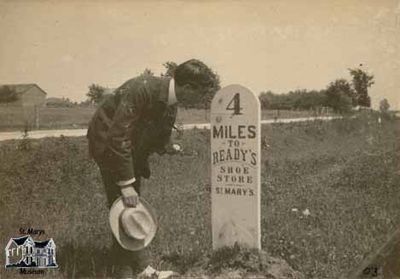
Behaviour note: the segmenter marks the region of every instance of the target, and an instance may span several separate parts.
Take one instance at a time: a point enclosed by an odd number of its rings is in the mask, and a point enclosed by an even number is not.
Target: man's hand
[[[132,185],[127,185],[129,186],[123,187],[121,189],[122,199],[126,207],[136,207],[139,201],[139,197],[137,193]]]

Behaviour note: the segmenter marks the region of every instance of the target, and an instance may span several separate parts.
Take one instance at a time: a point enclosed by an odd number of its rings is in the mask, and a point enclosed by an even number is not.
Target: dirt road
[[[85,136],[88,129],[65,129],[61,130],[37,130],[28,132],[28,137],[34,139],[42,138],[47,137],[59,137],[62,135],[68,137]],[[260,124],[283,123],[300,122],[318,120],[325,120],[323,121],[341,118],[337,116],[327,116],[323,117],[317,117],[295,118],[286,119],[268,120],[262,120]],[[23,133],[19,131],[14,132],[0,132],[0,141],[15,139],[23,139]],[[202,129],[210,129],[210,123],[197,123],[195,124],[183,124],[182,127],[184,129],[191,129],[195,128]]]

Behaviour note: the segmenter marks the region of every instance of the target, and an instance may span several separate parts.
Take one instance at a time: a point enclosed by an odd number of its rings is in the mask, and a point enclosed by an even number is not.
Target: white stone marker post
[[[236,242],[247,247],[261,249],[260,200],[261,196],[260,179],[261,148],[260,135],[261,131],[260,126],[260,105],[258,97],[245,87],[238,85],[228,85],[216,93],[211,105],[211,176],[212,230],[213,248],[216,249],[225,246],[233,246]]]

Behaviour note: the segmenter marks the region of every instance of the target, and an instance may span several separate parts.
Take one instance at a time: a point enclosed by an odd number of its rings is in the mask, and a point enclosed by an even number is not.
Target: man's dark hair
[[[205,87],[212,86],[218,78],[216,74],[206,65],[202,62],[196,59],[191,59],[177,66],[174,72],[174,76],[175,82],[180,86],[184,86],[182,85],[189,84],[198,87]]]

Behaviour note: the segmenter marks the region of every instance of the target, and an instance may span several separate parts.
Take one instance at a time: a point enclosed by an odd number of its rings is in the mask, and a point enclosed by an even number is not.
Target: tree
[[[16,92],[8,86],[5,85],[0,87],[0,103],[8,103],[16,101],[18,98],[18,96]]]
[[[63,98],[65,97],[60,98],[52,97],[46,99],[46,107],[52,107],[56,108],[61,107],[75,107],[78,105],[77,103],[72,101],[68,98]]]
[[[175,69],[176,69],[178,65],[174,62],[170,61],[167,62],[162,65],[166,68],[166,72],[161,74],[161,76],[166,77],[172,78],[174,75]]]
[[[259,99],[261,106],[262,109],[271,109],[272,104],[272,100],[274,97],[274,93],[272,91],[269,91],[265,92],[261,92],[259,95]]]
[[[90,102],[94,104],[98,104],[103,100],[104,96],[105,88],[97,84],[93,84],[89,86],[89,91],[86,95],[90,101]]]
[[[140,74],[141,77],[145,77],[154,76],[154,73],[149,69],[147,68],[143,71],[144,72]]]
[[[92,104],[91,100],[87,99],[83,101],[82,101],[77,105],[80,107],[88,107],[93,106],[93,102]]]
[[[350,111],[353,104],[353,100],[354,92],[350,84],[347,80],[343,79],[338,79],[330,83],[325,92],[326,96],[326,105],[332,108],[336,112],[345,113]]]
[[[352,75],[352,84],[356,94],[357,105],[368,107],[372,106],[371,105],[371,100],[368,94],[368,88],[374,84],[373,80],[374,76],[369,74],[366,72],[358,68],[354,68],[356,69],[348,69],[350,72],[351,77]]]
[[[325,106],[326,100],[325,102],[326,95],[323,90],[319,91],[315,90],[307,91],[309,90],[294,90],[296,91],[291,91],[285,94],[276,94],[270,91],[263,92],[259,95],[259,99],[261,104],[262,109],[272,109],[281,110],[279,109],[290,110],[296,109],[301,110],[307,110],[311,109],[315,110]]]
[[[380,105],[379,107],[381,112],[384,113],[388,113],[390,106],[388,101],[385,97],[384,99],[380,101]]]

